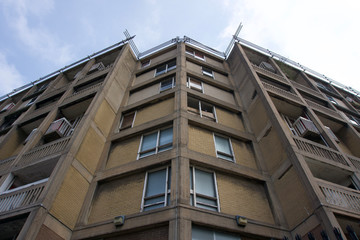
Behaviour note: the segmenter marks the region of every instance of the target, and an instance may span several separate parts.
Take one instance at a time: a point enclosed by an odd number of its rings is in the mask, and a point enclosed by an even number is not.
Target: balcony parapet
[[[354,156],[348,155],[347,156],[349,160],[350,160],[357,170],[360,170],[360,158]]]
[[[24,154],[20,160],[16,165],[16,167],[22,167],[39,161],[43,158],[56,154],[60,153],[65,149],[71,138],[71,136],[67,136],[69,137],[62,138],[44,145],[35,148]]]
[[[67,90],[71,83],[70,81],[69,83],[68,83],[61,87],[57,89],[53,89],[50,91],[45,93],[39,97],[38,101],[42,101],[43,100],[59,94],[59,93],[64,92]]]
[[[92,79],[103,75],[109,72],[110,70],[113,66],[113,64],[109,64],[111,65],[106,66],[103,70],[97,71],[90,74],[84,76],[78,79],[78,83],[77,81],[76,86],[80,85]]]
[[[104,83],[102,82],[101,82],[94,85],[80,91],[76,92],[75,92],[71,95],[66,98],[65,99],[62,104],[63,105],[65,105],[72,101],[76,99],[80,99],[81,98],[97,92],[102,84]]]
[[[324,100],[327,100],[320,94],[321,93],[317,91],[303,85],[296,82],[292,80],[289,81],[296,87],[296,88],[308,93],[310,93],[310,94],[320,98]]]
[[[266,90],[267,90],[278,95],[282,96],[300,103],[302,102],[300,98],[295,94],[292,93],[288,91],[286,91],[282,89],[272,85],[265,82],[262,82]]]
[[[333,206],[346,210],[354,212],[354,211],[360,213],[360,191],[344,187],[340,185],[336,185],[323,180],[317,179],[317,182],[323,195],[325,202],[330,205]]]
[[[6,191],[0,194],[0,213],[10,211],[14,209],[15,209],[32,205],[39,203],[41,199],[40,198],[41,194],[43,191],[48,180],[49,179],[44,179],[39,181],[22,186],[18,188]]]
[[[29,112],[23,117],[20,124],[23,123],[24,123],[32,119],[47,113],[51,111],[54,107],[54,104],[50,104],[50,105],[42,107],[43,108],[41,108],[33,110],[35,111]]]
[[[349,165],[343,155],[339,152],[330,148],[299,137],[293,136],[293,138],[299,150],[306,152],[326,160],[327,161],[331,160],[337,163],[340,163],[344,165],[349,166]]]
[[[264,69],[260,67],[255,64],[251,64],[256,72],[260,73],[271,78],[276,80],[285,84],[289,84],[289,82],[283,77],[277,74],[270,71]]]
[[[336,111],[329,108],[323,106],[312,101],[305,99],[307,100],[305,100],[310,107],[314,109],[324,113],[333,117],[338,117],[336,118],[342,119],[338,113]]]
[[[2,160],[0,160],[0,173],[6,171],[10,166],[16,158],[16,156],[13,156],[6,159]]]

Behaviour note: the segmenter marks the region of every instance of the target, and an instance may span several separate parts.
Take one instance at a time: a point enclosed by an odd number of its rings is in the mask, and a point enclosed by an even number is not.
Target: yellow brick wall
[[[216,108],[216,112],[218,123],[238,130],[244,131],[244,127],[243,122],[241,118],[238,114],[225,110],[220,108]]]
[[[264,186],[260,183],[242,178],[239,178],[228,175],[216,173],[218,188],[219,195],[220,207],[221,212],[228,214],[244,216],[248,218],[272,224],[274,224],[274,221],[269,203]]]
[[[171,98],[160,102],[144,108],[137,111],[135,120],[134,125],[135,126],[148,122],[152,120],[157,119],[172,113],[173,111],[174,113],[174,98]]]
[[[111,147],[106,167],[107,169],[121,165],[132,161],[136,161],[137,157],[137,154],[140,142],[141,136],[138,136],[133,138],[122,141],[117,143],[113,143],[113,146]]]
[[[157,83],[146,88],[135,92],[130,94],[128,102],[129,105],[145,99],[149,97],[153,96],[159,93],[160,89],[160,85],[161,84]]]
[[[257,169],[257,167],[254,152],[250,143],[247,143],[233,139],[231,140],[233,149],[234,150],[235,160],[237,164],[243,165],[250,168]]]
[[[90,127],[77,153],[76,157],[85,167],[89,172],[94,173],[95,171],[100,157],[104,146],[104,141],[92,127]]]
[[[216,157],[216,155],[214,141],[212,132],[203,129],[190,125],[189,126],[188,131],[189,137],[188,144],[188,148],[192,150],[212,156]]]
[[[70,167],[59,190],[51,207],[50,212],[53,216],[61,221],[65,225],[72,230],[74,227],[84,201],[89,185],[85,178],[74,168]]]
[[[312,210],[310,202],[305,190],[298,176],[292,167],[281,179],[274,182],[275,190],[277,194],[285,216],[290,228],[294,227],[308,217]]]
[[[104,100],[101,104],[95,116],[94,121],[99,128],[105,137],[106,136],[107,136],[111,128],[113,121],[115,117],[115,113],[114,112],[106,100]]]
[[[235,101],[234,96],[232,93],[228,92],[208,84],[204,83],[203,82],[204,94],[207,95],[217,98],[221,100],[235,105]]]
[[[144,173],[130,176],[104,183],[100,184],[96,190],[91,210],[88,221],[90,223],[92,223],[110,219],[113,219],[115,216],[133,214],[139,212],[141,208],[141,203],[144,183],[145,175]]]

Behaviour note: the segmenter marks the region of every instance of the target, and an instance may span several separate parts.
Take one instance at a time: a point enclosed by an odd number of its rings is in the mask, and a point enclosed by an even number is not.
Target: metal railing
[[[66,147],[68,143],[70,140],[71,136],[67,136],[69,137],[62,138],[58,140],[49,143],[35,148],[24,154],[17,165],[15,166],[24,166],[31,163],[39,160],[44,157],[54,154],[62,152]]]
[[[329,204],[346,209],[347,210],[353,211],[360,212],[360,191],[355,190],[338,185],[334,185],[324,181],[318,179],[318,184],[324,197],[325,197],[325,201]]]
[[[87,95],[94,92],[97,92],[98,88],[103,84],[103,82],[99,82],[101,83],[98,83],[87,88],[79,91],[74,92],[64,100],[69,101],[69,99],[75,98],[75,97],[80,95],[82,94]]]
[[[349,166],[346,160],[342,155],[341,153],[330,148],[299,137],[293,136],[293,138],[299,150],[324,158],[344,165]]]
[[[40,199],[40,196],[44,189],[48,179],[44,179],[24,186],[4,192],[0,194],[0,212],[4,212],[8,211],[25,206],[27,206],[33,204],[38,203]]]
[[[348,158],[358,171],[359,169],[360,171],[360,158],[353,156],[347,155]]]
[[[16,156],[11,156],[13,157],[10,157],[6,159],[0,161],[0,172],[1,172],[9,168],[9,167],[16,158]]]
[[[265,75],[277,80],[285,84],[289,84],[287,80],[283,77],[282,76],[267,70],[252,63],[251,65],[253,66],[254,70]]]
[[[328,114],[329,115],[336,117],[341,118],[340,116],[336,111],[321,105],[314,102],[310,100],[306,99],[305,100],[310,107],[317,110]]]

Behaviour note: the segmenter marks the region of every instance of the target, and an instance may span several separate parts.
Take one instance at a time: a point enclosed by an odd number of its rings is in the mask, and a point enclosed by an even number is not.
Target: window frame
[[[222,160],[227,160],[227,161],[235,163],[236,162],[235,157],[234,151],[232,145],[231,138],[226,136],[214,133],[213,132],[213,136],[215,148],[217,158],[224,159]],[[228,141],[228,143],[230,147],[231,155],[227,154],[229,153],[222,152],[217,149],[216,137],[217,137],[229,140]],[[232,158],[232,160],[227,159],[226,157],[230,158]],[[223,157],[224,155],[225,157]]]
[[[190,205],[196,207],[211,211],[213,211],[207,208],[213,208],[214,210],[215,211],[220,212],[220,205],[218,189],[217,184],[216,174],[214,171],[206,170],[205,169],[193,166],[190,166],[190,172],[191,176],[189,176],[190,178]],[[213,185],[215,192],[215,197],[199,194],[196,191],[196,176],[195,174],[196,170],[201,171],[207,173],[211,173],[212,175],[213,181]],[[199,204],[196,199],[197,199],[197,195],[199,195],[199,197],[216,201],[217,206],[213,206],[209,204],[201,203]],[[191,187],[192,184],[192,189]],[[201,206],[206,206],[204,207]]]
[[[120,123],[119,128],[118,130],[120,131],[130,128],[132,128],[134,124],[137,112],[138,111],[133,111],[123,114],[122,115]],[[133,119],[131,125],[124,128],[122,125],[124,121],[124,118],[127,116],[131,115],[132,113],[133,115]]]
[[[160,93],[165,91],[168,90],[169,90],[175,87],[176,84],[175,77],[171,77],[171,81],[172,81],[171,85],[172,86],[164,89],[162,89],[162,83],[166,81],[170,80],[170,78],[167,78],[163,80],[160,82],[159,91]]]
[[[211,69],[207,67],[202,66],[202,74],[204,75],[212,78],[215,79],[214,71]],[[210,72],[211,70],[211,74]]]
[[[215,106],[209,103],[205,102],[202,101],[190,96],[188,96],[187,103],[187,111],[195,114],[200,116],[202,118],[212,120],[216,122],[217,124],[218,120],[217,119],[216,108]],[[212,111],[213,117],[205,116],[203,118],[203,111],[206,112],[208,112],[203,110],[203,105],[208,105],[212,107]],[[198,104],[197,111],[195,112],[188,109],[193,107],[189,107],[189,100],[192,100],[197,101]]]
[[[204,89],[203,82],[200,80],[190,77],[188,77],[187,82],[187,87],[190,89],[201,92],[202,93],[204,93]],[[200,88],[198,88],[195,86],[197,85],[193,83],[198,82],[200,83]]]
[[[149,66],[150,66],[151,62],[151,59],[146,60],[142,61],[141,62],[141,68],[145,68]]]
[[[190,55],[197,59],[201,60],[206,62],[205,54],[201,52],[190,48],[186,48],[185,51],[185,53]],[[203,55],[203,58],[200,57],[195,54],[197,53],[201,53],[199,54]]]
[[[176,59],[169,61],[155,68],[154,78],[155,77],[156,77],[160,75],[164,74],[174,69],[176,69],[177,63],[176,64]],[[169,68],[169,63],[173,63],[171,62],[175,62],[175,65]],[[164,67],[165,65],[165,69],[159,72],[158,71],[159,68]]]
[[[163,205],[156,208],[155,209],[168,206],[170,201],[167,200],[170,200],[171,188],[171,166],[166,166],[168,167],[159,168],[151,170],[146,172],[145,177],[143,191],[141,205],[141,212],[148,211],[144,208],[155,206],[160,204],[163,202],[150,203],[152,204],[145,205],[145,201],[149,199],[156,198],[161,196],[164,195],[164,198]],[[145,197],[147,191],[149,174],[164,170],[165,169],[166,170],[165,189],[163,194],[159,194],[151,196]],[[152,210],[154,209],[149,209],[149,211]],[[169,180],[170,178],[170,182],[169,184]]]
[[[174,136],[173,132],[173,128],[172,126],[170,127],[166,127],[144,134],[142,134],[138,150],[137,159],[138,160],[144,158],[148,156],[155,155],[161,152],[168,151],[166,150],[171,150],[173,147],[173,136]],[[154,148],[148,149],[144,151],[141,151],[141,149],[144,143],[143,140],[144,140],[144,136],[148,136],[155,133],[157,133],[156,139],[156,143]],[[160,145],[160,138],[161,132],[171,128],[172,130],[172,139],[171,143],[168,143],[164,145]],[[146,154],[153,151],[155,151],[154,153],[143,156],[140,155],[145,154]],[[167,148],[165,149],[160,149],[162,148]]]

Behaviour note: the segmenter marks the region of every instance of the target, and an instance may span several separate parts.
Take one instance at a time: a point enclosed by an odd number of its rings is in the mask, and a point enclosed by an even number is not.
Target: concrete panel
[[[150,71],[142,74],[136,77],[135,81],[133,82],[133,86],[137,85],[138,84],[142,83],[149,79],[154,78],[155,74],[155,69],[154,69]]]
[[[174,98],[171,98],[160,102],[144,108],[137,111],[135,121],[133,126],[137,126],[155,119],[161,118],[174,112]]]
[[[143,173],[141,174],[133,175],[119,179],[109,182],[104,183],[100,183],[94,197],[91,210],[88,221],[90,223],[98,222],[114,218],[115,216],[133,214],[139,212],[141,208],[141,204],[144,182],[145,174]]]
[[[218,88],[205,83],[203,83],[204,93],[204,94],[217,98],[221,100],[235,105],[235,100],[233,94],[231,93]]]
[[[303,186],[293,167],[286,172],[284,176],[274,182],[275,190],[278,196],[278,198],[283,209],[283,212],[287,221],[289,225],[290,229],[300,224],[303,220],[307,218],[312,211],[311,205],[307,196],[306,191]]]
[[[137,91],[131,94],[129,97],[128,103],[129,105],[137,102],[147,98],[155,95],[159,93],[160,88],[160,84],[155,84],[148,87],[139,91]]]

